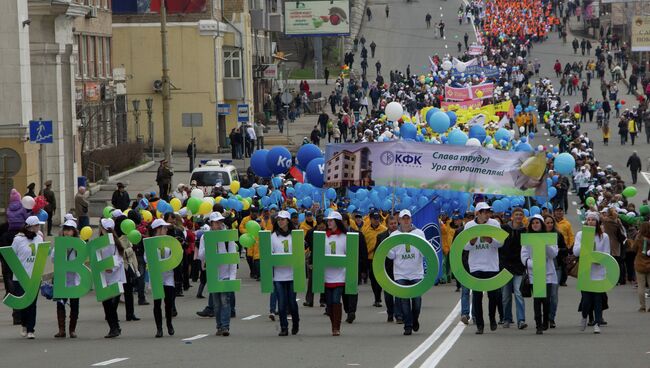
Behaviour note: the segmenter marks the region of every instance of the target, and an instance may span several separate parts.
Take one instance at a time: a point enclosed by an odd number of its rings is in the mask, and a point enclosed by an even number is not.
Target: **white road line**
[[[461,305],[460,301],[459,301],[443,322],[427,339],[395,366],[395,368],[405,368],[409,367],[433,345],[459,316]]]
[[[577,205],[577,202],[576,201],[572,201],[572,205],[575,206]]]
[[[245,321],[254,319],[261,316],[261,315],[260,315],[255,314],[250,316],[243,318],[242,319],[242,320],[246,320]]]
[[[360,364],[358,363],[349,363],[346,365],[351,366],[360,366]]]
[[[650,186],[650,172],[641,172],[642,177],[646,180],[646,181]]]
[[[91,365],[94,366],[105,366],[116,363],[126,360],[130,359],[128,358],[117,358],[113,359],[97,363]]]
[[[423,368],[432,368],[436,367],[459,338],[466,326],[462,322],[458,322],[456,326],[442,343],[425,361],[420,367]]]
[[[296,302],[298,302],[302,299],[298,298],[297,297]]]
[[[191,337],[183,339],[181,340],[187,342],[197,340],[208,336],[208,334],[198,334],[198,335]]]

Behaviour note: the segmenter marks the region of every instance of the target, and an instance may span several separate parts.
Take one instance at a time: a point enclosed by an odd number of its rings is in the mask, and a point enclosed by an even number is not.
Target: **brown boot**
[[[64,338],[66,337],[65,326],[66,314],[64,309],[61,309],[57,308],[57,317],[59,332],[53,336],[56,338]]]
[[[330,313],[330,317],[332,325],[332,335],[334,336],[338,336],[340,335],[340,331],[342,314],[342,304],[335,304],[331,305]]]
[[[69,328],[69,334],[70,338],[77,338],[76,332],[77,318],[73,318],[71,315],[70,319]]]

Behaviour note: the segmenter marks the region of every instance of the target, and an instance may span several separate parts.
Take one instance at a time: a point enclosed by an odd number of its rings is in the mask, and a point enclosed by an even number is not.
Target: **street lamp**
[[[132,100],[133,112],[132,111],[135,120],[136,134],[136,140],[138,143],[142,143],[142,139],[140,135],[139,119],[140,113],[139,106],[140,108],[140,100],[136,99]]]
[[[151,158],[153,161],[154,151],[154,135],[153,128],[152,115],[153,111],[152,108],[153,102],[153,98],[151,97],[147,97],[145,101],[146,102],[147,110],[148,123],[149,133],[149,143],[151,150]]]

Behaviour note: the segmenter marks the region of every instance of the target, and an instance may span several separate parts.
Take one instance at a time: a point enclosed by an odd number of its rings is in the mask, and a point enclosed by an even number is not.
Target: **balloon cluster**
[[[255,175],[264,178],[271,178],[275,175],[284,174],[292,167],[292,156],[288,149],[284,147],[275,147],[269,150],[264,149],[255,151],[251,158],[251,167]],[[306,178],[308,182],[319,188],[323,186],[324,159],[321,151],[318,146],[311,144],[305,144],[299,148],[296,157],[296,166],[302,171],[306,173]],[[276,186],[275,182],[273,187],[277,188],[281,185],[281,181]]]
[[[48,213],[44,209],[48,203],[44,196],[39,196],[35,198],[28,196],[24,196],[21,200],[22,207],[28,211],[29,211],[31,215],[37,216],[40,222],[45,222],[49,217]]]

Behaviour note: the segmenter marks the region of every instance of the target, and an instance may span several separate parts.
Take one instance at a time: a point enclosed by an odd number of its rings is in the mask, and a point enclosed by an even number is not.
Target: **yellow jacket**
[[[560,221],[556,221],[556,227],[557,229],[564,238],[566,244],[568,248],[572,248],[574,244],[574,235],[570,222],[565,218],[564,218]]]
[[[377,245],[377,236],[387,230],[385,226],[380,223],[376,228],[373,228],[368,222],[367,226],[365,223],[361,232],[362,232],[365,238],[366,245],[368,252],[368,259],[372,260],[374,256],[375,249]]]
[[[300,225],[299,229],[304,231],[304,235],[306,235],[309,230],[313,229],[316,225],[316,221],[314,219],[311,225],[305,219]]]
[[[629,120],[628,125],[628,132],[631,133],[635,133],[637,132],[636,125],[635,121],[633,120]]]
[[[448,255],[455,233],[455,229],[451,227],[451,220],[448,220],[440,225],[441,229],[442,239],[442,248],[444,255]]]

